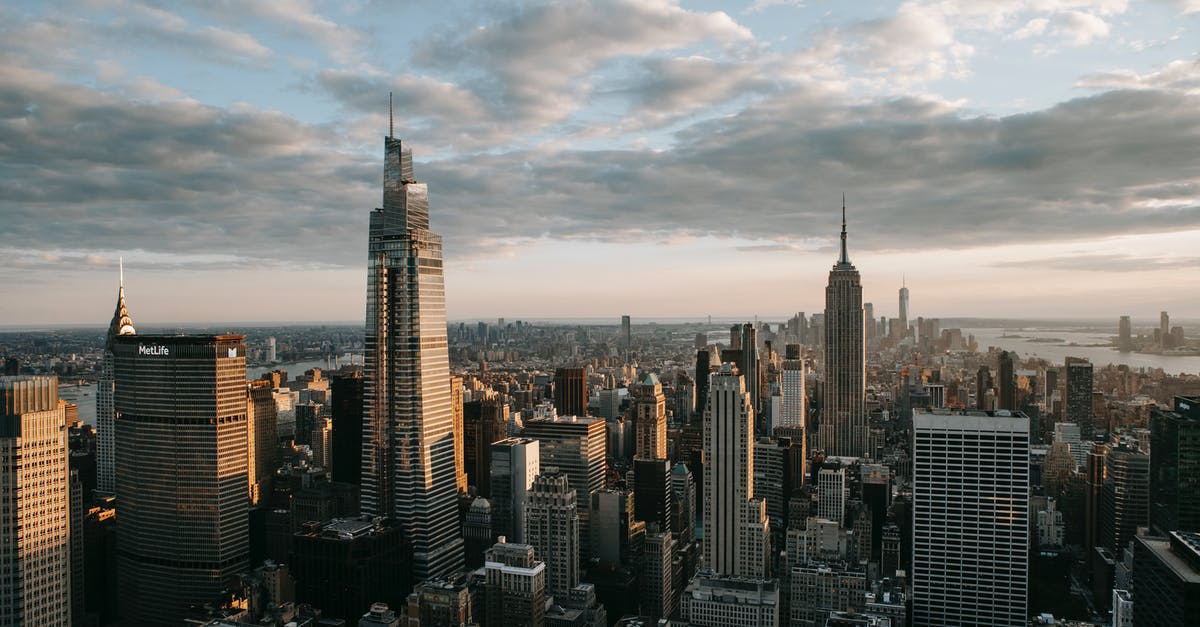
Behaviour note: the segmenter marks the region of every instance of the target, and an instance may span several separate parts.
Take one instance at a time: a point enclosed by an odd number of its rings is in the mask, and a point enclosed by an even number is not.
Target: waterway
[[[1200,356],[1177,356],[1119,352],[1110,345],[1115,334],[1068,328],[962,328],[963,335],[973,334],[981,352],[992,346],[1018,353],[1021,358],[1034,356],[1062,365],[1067,356],[1086,358],[1098,367],[1110,364],[1124,364],[1134,369],[1145,368],[1161,368],[1166,374],[1200,374]]]

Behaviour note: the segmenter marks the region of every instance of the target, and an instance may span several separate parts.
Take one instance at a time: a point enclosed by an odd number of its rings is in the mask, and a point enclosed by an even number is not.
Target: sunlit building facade
[[[429,230],[428,187],[414,179],[412,152],[390,134],[385,140],[383,207],[370,214],[364,374],[364,405],[361,501],[364,514],[394,518],[403,526],[414,548],[414,575],[420,579],[450,574],[462,566],[464,557],[457,507],[458,480],[445,308],[441,237]]]

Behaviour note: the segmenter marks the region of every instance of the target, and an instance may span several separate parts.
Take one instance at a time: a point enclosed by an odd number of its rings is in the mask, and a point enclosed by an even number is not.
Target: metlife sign
[[[169,356],[170,352],[169,347],[160,345],[152,345],[138,344],[138,355],[157,356]]]

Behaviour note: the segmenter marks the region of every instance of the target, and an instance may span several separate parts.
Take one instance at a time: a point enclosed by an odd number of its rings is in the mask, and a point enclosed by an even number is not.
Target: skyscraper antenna
[[[389,91],[389,138],[394,138],[394,125],[393,102],[393,93]]]
[[[119,287],[123,289],[124,285],[123,276],[123,256],[119,256]]]
[[[846,217],[845,195],[843,191],[842,220],[841,243],[841,252],[839,260],[839,264],[849,264],[847,246]]]

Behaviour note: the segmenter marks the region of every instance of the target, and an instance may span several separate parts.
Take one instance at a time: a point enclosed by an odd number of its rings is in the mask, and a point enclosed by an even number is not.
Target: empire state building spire
[[[848,257],[847,242],[846,219],[846,214],[845,195],[843,192],[842,217],[842,222],[840,256],[838,265],[851,265]]]

